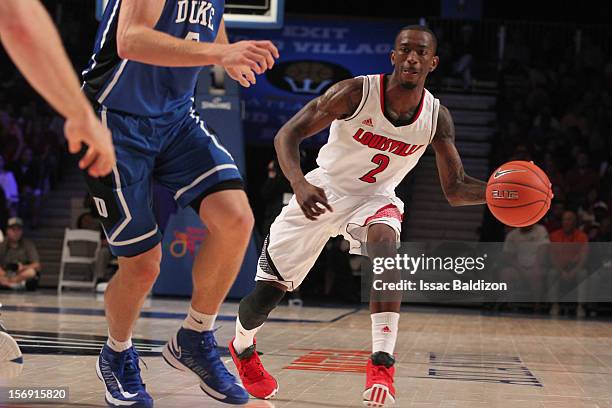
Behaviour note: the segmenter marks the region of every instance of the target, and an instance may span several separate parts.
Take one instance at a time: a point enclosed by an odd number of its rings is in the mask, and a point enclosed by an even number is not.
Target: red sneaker
[[[386,405],[393,405],[395,401],[394,375],[395,371],[394,365],[394,359],[388,353],[382,352],[377,352],[372,355],[367,364],[366,375],[366,386],[363,395],[363,405],[369,407],[383,407]]]
[[[233,360],[238,370],[239,375],[246,390],[254,397],[262,399],[271,399],[277,392],[279,387],[277,382],[274,377],[269,374],[264,368],[256,350],[256,342],[251,346],[239,354],[234,350],[233,339],[229,344],[229,350]]]

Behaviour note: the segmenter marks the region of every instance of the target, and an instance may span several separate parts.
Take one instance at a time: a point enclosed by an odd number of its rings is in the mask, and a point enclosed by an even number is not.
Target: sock
[[[132,347],[132,343],[131,338],[128,338],[128,340],[122,342],[115,339],[111,336],[110,331],[108,334],[107,344],[113,351],[118,352],[122,352]]]
[[[372,353],[375,353],[379,351],[383,351],[393,356],[398,331],[399,313],[391,312],[382,312],[371,314],[372,326]]]
[[[181,327],[199,332],[209,331],[213,329],[214,324],[216,320],[217,314],[211,315],[205,314],[197,311],[190,306],[187,316]]]
[[[249,347],[254,344],[254,337],[257,332],[263,325],[262,325],[250,330],[244,329],[240,321],[239,317],[237,317],[236,322],[236,333],[235,338],[233,341],[234,350],[235,349],[238,355]]]

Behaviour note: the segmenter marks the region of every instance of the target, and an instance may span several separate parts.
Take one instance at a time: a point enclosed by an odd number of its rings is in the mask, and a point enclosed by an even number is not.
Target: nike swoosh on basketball
[[[526,172],[526,170],[513,169],[509,169],[507,170],[501,170],[497,171],[494,175],[494,179],[496,179],[505,175],[516,172]]]

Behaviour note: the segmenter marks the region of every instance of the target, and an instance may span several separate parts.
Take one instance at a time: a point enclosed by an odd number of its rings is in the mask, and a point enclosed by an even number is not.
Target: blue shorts
[[[144,117],[108,110],[104,107],[97,109],[103,123],[111,130],[117,158],[117,165],[109,176],[102,178],[85,177],[101,219],[112,253],[117,256],[135,256],[152,248],[161,241],[162,235],[157,225],[152,207],[152,184],[153,180],[171,190],[177,203],[182,207],[186,207],[220,183],[230,180],[241,180],[241,176],[231,155],[219,142],[214,134],[198,116],[194,109],[189,106],[174,112],[157,117]]]

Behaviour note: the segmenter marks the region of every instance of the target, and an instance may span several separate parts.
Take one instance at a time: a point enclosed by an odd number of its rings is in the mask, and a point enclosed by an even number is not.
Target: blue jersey
[[[90,99],[109,109],[141,116],[157,116],[174,111],[191,102],[201,67],[185,68],[172,68],[149,65],[120,58],[117,52],[117,29],[121,0],[110,0],[97,33],[94,51],[87,68],[83,72],[84,83],[83,90]],[[178,38],[206,42],[214,42],[221,22],[224,9],[224,0],[167,0],[155,29]]]

